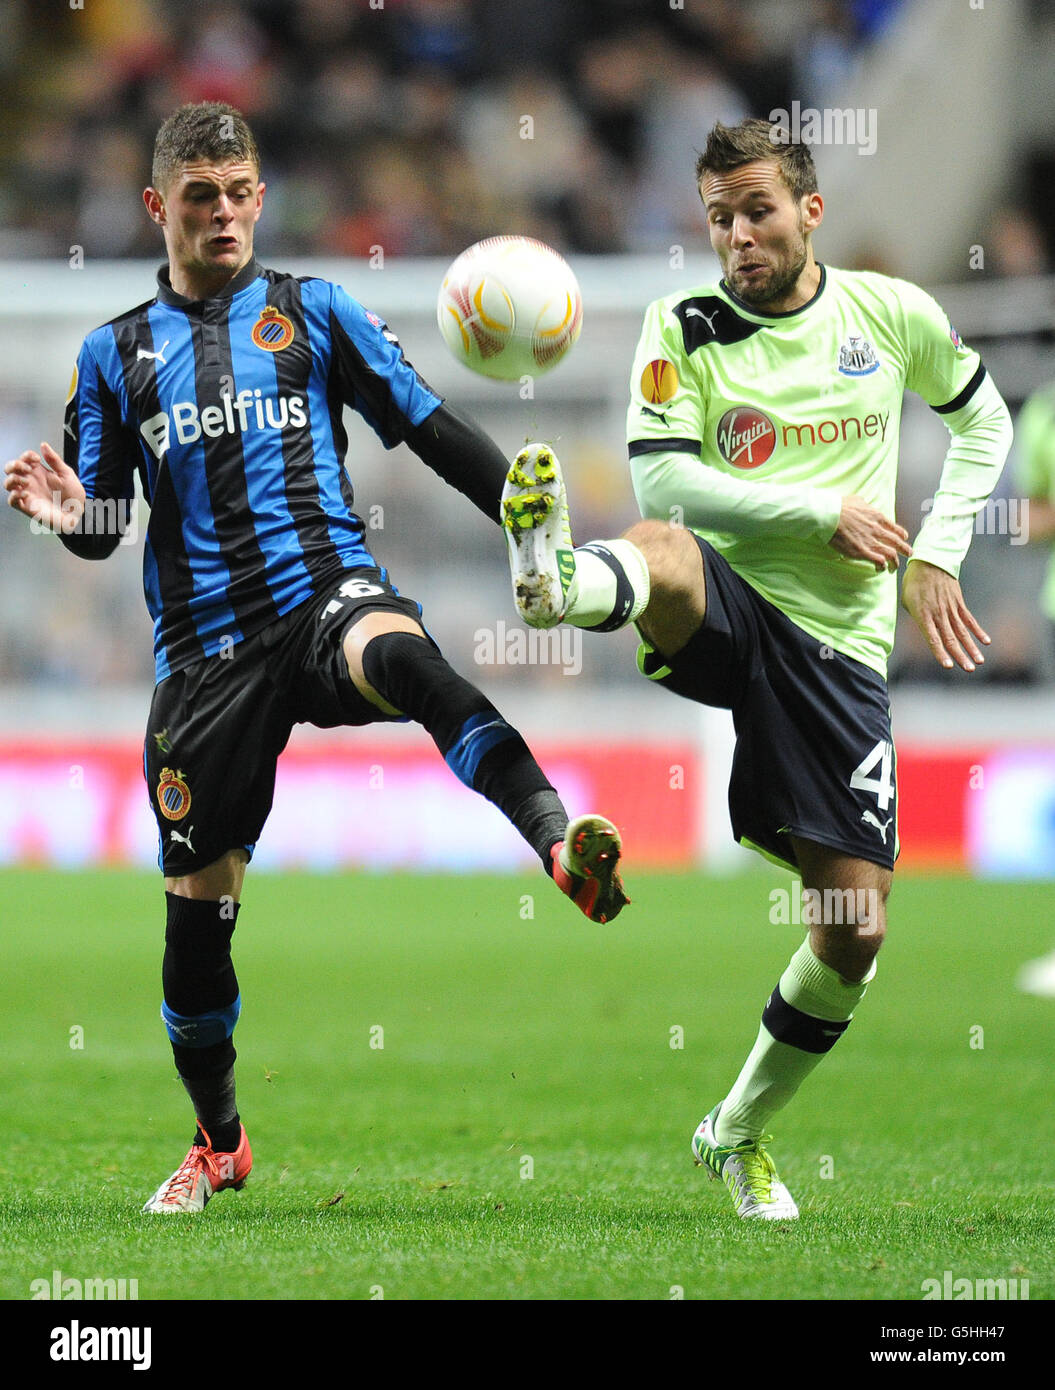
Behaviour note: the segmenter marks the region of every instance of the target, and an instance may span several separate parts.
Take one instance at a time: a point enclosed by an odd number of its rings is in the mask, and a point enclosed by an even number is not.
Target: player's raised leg
[[[892,878],[888,869],[800,838],[792,839],[804,886],[804,916],[810,923],[809,934],[794,955],[765,1005],[756,1043],[728,1095],[703,1121],[692,1138],[693,1158],[726,1183],[741,1217],[769,1219],[795,1218],[796,1205],[780,1179],[766,1148],[768,1120],[790,1101],[807,1077],[844,1034],[875,973],[875,959],[885,934],[885,906]]]
[[[503,492],[502,523],[507,537],[515,603],[522,618],[531,626],[546,628],[562,621],[587,630],[609,632],[636,621],[649,641],[664,654],[673,655],[685,645],[701,624],[707,603],[701,553],[690,531],[650,519],[637,523],[621,538],[595,541],[573,549],[565,488],[558,460],[549,445],[531,444],[519,453],[509,470]]]
[[[345,630],[343,648],[350,675],[360,694],[387,714],[401,713],[420,723],[431,735],[449,768],[464,784],[493,802],[537,853],[545,869],[559,887],[591,920],[604,923],[613,919],[628,901],[617,870],[622,848],[617,828],[600,814],[581,817],[570,824],[566,810],[523,739],[484,695],[452,668],[414,620],[387,610],[368,611]]]
[[[231,956],[231,943],[248,856],[244,850],[232,850],[198,872],[166,878],[167,925],[163,972],[163,1019],[170,1038],[176,1068],[194,1108],[198,1128],[186,1158],[143,1207],[144,1213],[199,1213],[216,1192],[227,1187],[241,1189],[252,1167],[252,1152],[236,1106],[233,1033],[240,1010],[240,996]]]

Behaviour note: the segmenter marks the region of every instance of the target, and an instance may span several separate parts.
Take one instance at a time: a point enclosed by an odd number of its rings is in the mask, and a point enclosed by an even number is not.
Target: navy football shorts
[[[364,699],[351,680],[341,644],[346,630],[364,613],[379,609],[403,614],[421,623],[421,605],[397,593],[380,568],[363,566],[338,577],[319,594],[301,604],[258,633],[166,677],[155,688],[146,732],[144,765],[151,805],[160,833],[159,862],[166,876],[177,877],[202,869],[233,848],[245,848],[250,856],[272,807],[277,761],[296,722],[325,727],[399,721]]]
[[[736,840],[795,870],[797,866],[789,837],[795,835],[892,870],[897,853],[896,768],[887,684],[877,672],[808,634],[743,580],[711,545],[697,535],[706,578],[706,613],[700,629],[674,658],[664,658],[644,641],[638,661],[644,674],[677,695],[732,711],[736,740],[729,790],[730,819]]]

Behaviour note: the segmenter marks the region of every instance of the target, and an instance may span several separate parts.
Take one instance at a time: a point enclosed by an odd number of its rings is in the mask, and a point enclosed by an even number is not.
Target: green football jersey
[[[741,577],[812,636],[884,674],[895,633],[897,574],[877,574],[873,563],[845,558],[828,543],[838,524],[841,498],[854,493],[893,519],[903,392],[909,388],[943,415],[963,409],[986,376],[977,353],[963,344],[937,302],[912,283],[869,272],[850,272],[822,267],[818,292],[798,310],[774,314],[753,310],[730,294],[723,283],[669,295],[648,307],[633,367],[627,433],[634,483],[644,514],[687,525],[705,537]],[[722,497],[723,528],[700,522],[700,506],[680,508],[677,473],[658,474],[674,457],[692,470],[692,492],[700,479]],[[956,573],[962,553],[952,561],[939,554],[948,537],[927,552],[925,523],[914,553]]]
[[[1055,384],[1049,384],[1034,392],[1022,407],[1017,426],[1019,445],[1019,483],[1026,497],[1047,500],[1055,504]],[[1041,597],[1041,607],[1048,618],[1055,622],[1055,546],[1053,548]]]

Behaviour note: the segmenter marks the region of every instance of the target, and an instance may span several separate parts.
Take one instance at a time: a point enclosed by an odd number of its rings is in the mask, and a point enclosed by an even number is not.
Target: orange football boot
[[[181,1165],[158,1189],[141,1210],[146,1213],[200,1212],[215,1193],[226,1188],[241,1189],[252,1168],[252,1155],[244,1124],[240,1129],[240,1143],[233,1153],[217,1152],[212,1148],[211,1139],[198,1122],[206,1141],[205,1145],[194,1144]]]
[[[612,822],[599,815],[584,815],[569,823],[563,843],[555,843],[551,849],[554,882],[583,912],[590,920],[603,923],[613,920],[629,901],[617,871],[621,852],[621,840],[618,830]]]

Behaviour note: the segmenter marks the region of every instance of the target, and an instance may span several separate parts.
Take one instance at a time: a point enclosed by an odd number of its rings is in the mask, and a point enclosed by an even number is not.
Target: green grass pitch
[[[156,877],[122,873],[0,873],[6,965],[0,975],[3,1068],[0,1233],[0,1297],[28,1300],[35,1278],[136,1278],[140,1299],[919,1299],[926,1278],[1028,1278],[1031,1299],[1049,1299],[1055,1286],[1055,1225],[1050,1168],[1051,1060],[1055,1004],[1015,992],[1018,964],[1055,946],[1049,887],[904,877],[896,883],[879,974],[850,1031],[774,1125],[773,1153],[803,1212],[799,1223],[738,1223],[725,1191],[690,1163],[689,1135],[726,1089],[753,1041],[763,1002],[800,938],[797,928],[770,924],[770,892],[791,880],[768,870],[724,881],[693,875],[628,875],[635,904],[610,926],[588,924],[542,877],[249,875],[235,947],[244,1008],[238,1031],[240,1106],[256,1155],[245,1191],[218,1195],[201,1218],[144,1218],[139,1206],[184,1155],[193,1127],[158,1015],[163,904]]]

